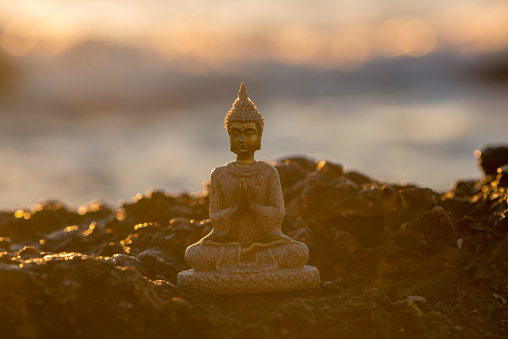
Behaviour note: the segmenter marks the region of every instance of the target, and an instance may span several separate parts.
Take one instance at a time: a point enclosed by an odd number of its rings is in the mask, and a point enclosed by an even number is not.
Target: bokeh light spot
[[[38,34],[37,29],[33,23],[24,19],[11,19],[5,26],[0,37],[0,45],[4,50],[4,51],[13,56],[18,57],[24,56],[32,52],[37,43]]]

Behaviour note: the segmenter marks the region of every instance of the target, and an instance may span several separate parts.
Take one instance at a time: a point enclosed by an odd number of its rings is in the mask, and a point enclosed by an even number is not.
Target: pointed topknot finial
[[[242,82],[240,88],[238,95],[238,98],[241,100],[247,100],[249,99],[247,90],[246,86],[244,82]]]
[[[263,117],[256,107],[254,103],[249,99],[247,90],[246,86],[244,82],[242,82],[239,90],[238,97],[233,104],[233,107],[229,111],[226,116],[225,121],[225,127],[229,134],[229,124],[234,121],[239,122],[254,122],[257,124],[260,135],[262,134],[264,123]]]

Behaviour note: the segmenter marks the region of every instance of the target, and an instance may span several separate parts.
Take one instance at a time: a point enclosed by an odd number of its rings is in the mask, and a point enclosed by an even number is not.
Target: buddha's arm
[[[255,214],[258,225],[263,228],[264,231],[271,236],[278,236],[282,235],[281,230],[281,226],[285,213],[283,197],[278,173],[274,168],[269,175],[267,194],[263,204],[256,203],[252,206]]]
[[[217,237],[225,237],[231,226],[231,216],[234,210],[234,205],[228,207],[226,206],[224,196],[221,189],[220,178],[222,178],[218,175],[217,170],[214,170],[211,175],[210,189],[209,206],[209,212],[212,225],[214,229],[212,234]]]

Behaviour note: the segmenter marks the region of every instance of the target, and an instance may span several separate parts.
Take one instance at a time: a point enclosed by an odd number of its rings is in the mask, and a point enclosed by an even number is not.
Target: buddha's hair
[[[235,101],[232,107],[227,114],[225,120],[225,127],[227,132],[230,133],[230,124],[233,122],[255,122],[258,128],[259,133],[261,136],[263,131],[264,125],[264,121],[263,117],[256,107],[254,103],[249,99],[247,90],[245,85],[242,81],[239,92],[238,97]]]

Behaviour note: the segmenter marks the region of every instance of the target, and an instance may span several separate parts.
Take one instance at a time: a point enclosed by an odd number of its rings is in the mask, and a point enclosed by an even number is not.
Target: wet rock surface
[[[466,338],[477,337],[506,338],[508,334],[508,199],[505,170],[489,170],[484,179],[458,182],[454,191],[440,193],[424,188],[380,183],[360,173],[344,171],[341,165],[330,162],[316,162],[303,158],[291,158],[277,162],[276,166],[280,174],[286,208],[283,230],[287,235],[308,245],[310,252],[309,264],[320,269],[322,284],[315,289],[291,292],[248,295],[203,296],[190,293],[176,287],[176,273],[188,268],[183,255],[186,248],[208,233],[212,228],[208,218],[208,190],[197,196],[150,191],[115,209],[95,201],[74,211],[55,201],[36,204],[29,211],[0,211],[0,332],[4,338],[104,338],[108,337],[137,338],[259,338]]]

